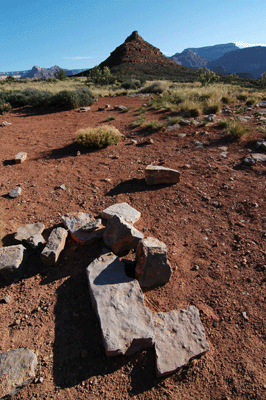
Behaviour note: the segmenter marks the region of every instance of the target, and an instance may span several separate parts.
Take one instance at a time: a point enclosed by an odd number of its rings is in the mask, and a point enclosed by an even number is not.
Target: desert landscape
[[[174,114],[168,109],[152,107],[162,96],[139,95],[99,97],[87,111],[21,107],[1,116],[1,123],[6,120],[10,125],[0,127],[1,143],[1,237],[3,246],[14,245],[14,233],[22,225],[38,222],[45,224],[44,236],[46,241],[53,227],[62,226],[62,216],[71,212],[86,212],[97,218],[106,207],[118,203],[126,202],[141,213],[141,218],[134,226],[146,236],[153,236],[166,244],[172,271],[171,280],[167,284],[144,290],[145,304],[152,313],[183,309],[192,304],[199,309],[210,350],[200,358],[192,360],[187,366],[164,378],[156,378],[154,353],[151,348],[129,356],[106,357],[99,324],[91,304],[85,270],[89,264],[102,253],[102,241],[86,246],[80,246],[69,236],[56,266],[45,266],[40,259],[40,251],[30,251],[23,278],[9,285],[1,280],[0,299],[1,352],[19,348],[29,348],[36,353],[38,360],[35,380],[13,398],[20,399],[214,399],[264,399],[266,391],[265,306],[266,267],[265,162],[255,156],[266,154],[257,144],[265,141],[264,102],[243,109],[245,101],[239,100],[222,108],[214,116],[184,117],[180,124],[168,119]],[[101,149],[86,149],[75,143],[76,132],[81,128],[100,126],[104,124],[115,126],[123,136],[117,144]],[[144,178],[145,168],[150,164],[173,168],[181,172],[180,182],[172,185],[147,185]],[[240,119],[249,130],[243,137],[234,138],[226,133],[220,122],[231,118]],[[157,126],[133,126],[141,110],[147,121],[157,121]],[[19,165],[14,163],[14,156],[21,151],[27,152],[27,160]],[[10,198],[8,191],[19,186],[23,190],[18,198]],[[126,258],[134,260],[136,255],[133,249]],[[126,113],[116,108],[120,105],[126,107]]]

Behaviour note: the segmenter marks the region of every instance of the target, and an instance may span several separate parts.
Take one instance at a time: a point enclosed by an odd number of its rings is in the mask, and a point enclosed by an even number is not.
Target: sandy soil
[[[254,129],[260,125],[252,110],[245,113],[254,117],[247,122],[252,128],[251,135],[239,142],[226,142],[215,124],[202,127],[191,126],[151,134],[131,125],[136,118],[135,109],[148,102],[148,99],[120,97],[99,99],[86,114],[76,110],[34,113],[31,109],[19,109],[0,118],[13,124],[8,127],[0,127],[1,189],[0,198],[2,245],[14,244],[13,234],[19,226],[38,221],[46,224],[45,239],[56,225],[63,223],[60,216],[72,211],[90,212],[96,217],[105,207],[118,202],[127,202],[141,212],[143,217],[135,225],[147,236],[153,236],[166,243],[173,272],[171,281],[164,286],[144,291],[146,304],[153,312],[180,309],[192,304],[198,307],[210,346],[210,351],[200,359],[192,361],[187,367],[163,379],[156,379],[154,354],[151,349],[129,357],[106,358],[98,322],[91,306],[85,272],[86,267],[100,253],[102,243],[80,247],[69,238],[56,267],[46,267],[41,264],[38,254],[31,254],[22,280],[7,286],[3,282],[0,287],[0,300],[9,295],[12,302],[0,304],[0,352],[26,346],[38,354],[37,379],[15,397],[20,400],[31,399],[180,399],[184,400],[207,399],[266,399],[266,335],[265,331],[266,309],[266,262],[265,163],[246,168],[241,162],[254,148],[254,140],[264,136]],[[115,120],[107,123],[117,127],[124,136],[119,144],[99,151],[88,151],[78,148],[73,142],[77,129],[100,124],[110,115],[116,116]],[[145,167],[151,163],[181,170],[181,182],[171,186],[146,186],[144,178]],[[19,165],[12,162],[18,151],[27,151],[28,161]],[[14,200],[7,196],[8,191],[17,185],[22,186],[22,195]],[[146,111],[147,119],[163,119],[168,112]],[[127,113],[112,110],[114,105],[124,105],[131,108]],[[194,140],[206,143],[204,149],[196,149]],[[228,146],[228,156],[223,158],[221,146]],[[110,109],[98,112],[98,106],[111,105]],[[153,144],[144,144],[148,136],[153,139]],[[132,136],[140,141],[132,145]],[[182,138],[177,136],[179,132],[187,134]],[[63,183],[67,190],[59,189]]]

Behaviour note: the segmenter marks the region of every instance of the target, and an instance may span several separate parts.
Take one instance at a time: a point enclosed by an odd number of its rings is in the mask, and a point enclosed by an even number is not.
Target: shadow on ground
[[[148,191],[157,191],[160,189],[172,186],[173,185],[168,184],[154,185],[147,185],[145,179],[142,179],[134,178],[120,183],[115,187],[111,189],[107,194],[106,192],[106,196],[115,196],[119,194],[126,193],[132,193]]]

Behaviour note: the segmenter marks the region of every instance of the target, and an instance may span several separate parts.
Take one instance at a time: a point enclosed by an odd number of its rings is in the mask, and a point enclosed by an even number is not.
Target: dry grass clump
[[[227,136],[229,140],[234,141],[241,139],[242,137],[248,133],[249,129],[249,127],[239,121],[231,120],[227,120],[226,122],[226,126]]]
[[[100,149],[104,147],[118,143],[121,137],[120,133],[115,127],[106,125],[102,125],[94,128],[89,127],[85,129],[81,129],[76,132],[77,138],[76,136],[75,142],[85,147],[89,148],[93,148]]]

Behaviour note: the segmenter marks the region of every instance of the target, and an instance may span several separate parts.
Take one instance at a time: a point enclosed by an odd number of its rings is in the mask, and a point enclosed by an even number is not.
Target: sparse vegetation
[[[146,107],[140,107],[135,110],[135,115],[139,115],[144,113],[148,110],[147,109]]]
[[[138,91],[138,93],[147,93],[156,94],[163,93],[165,89],[162,84],[161,82],[155,82],[150,85],[146,86]]]
[[[241,139],[242,137],[248,133],[249,129],[247,125],[245,125],[239,121],[237,121],[229,119],[229,120],[226,121],[226,126],[225,128],[228,133],[227,135],[228,139],[233,141]]]
[[[143,115],[139,117],[138,116],[137,120],[133,121],[132,124],[133,127],[137,127],[143,125],[145,121],[146,117],[147,116],[143,116]]]
[[[108,122],[116,119],[116,117],[111,115],[105,119],[105,122]]]
[[[166,123],[164,122],[160,122],[156,120],[150,120],[144,123],[144,128],[145,128],[152,131],[157,131],[166,126]]]
[[[120,132],[113,126],[102,125],[95,128],[80,129],[76,134],[77,136],[75,142],[85,147],[99,149],[115,144],[120,140],[121,136]]]

